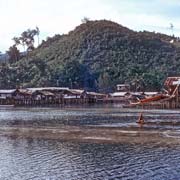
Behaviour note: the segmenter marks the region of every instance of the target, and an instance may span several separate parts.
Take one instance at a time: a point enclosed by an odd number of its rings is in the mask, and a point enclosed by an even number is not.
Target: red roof
[[[177,81],[180,80],[180,77],[168,77],[165,82],[164,85],[167,86],[174,86],[175,84],[173,83]]]

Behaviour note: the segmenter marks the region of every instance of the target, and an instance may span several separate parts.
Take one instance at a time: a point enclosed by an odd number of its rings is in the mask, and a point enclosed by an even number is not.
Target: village
[[[78,104],[80,105],[94,103],[113,103],[120,104],[124,107],[129,107],[152,108],[171,109],[180,107],[180,97],[179,93],[180,77],[168,77],[165,82],[163,91],[159,92],[131,92],[129,84],[118,84],[116,92],[111,93],[107,94],[103,93],[91,92],[81,89],[71,89],[67,87],[50,87],[28,88],[18,88],[14,89],[0,90],[0,105],[11,106],[34,106],[55,105]]]

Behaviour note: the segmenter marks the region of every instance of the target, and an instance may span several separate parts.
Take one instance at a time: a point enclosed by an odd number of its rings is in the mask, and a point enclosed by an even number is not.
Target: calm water
[[[141,112],[143,112],[144,117],[145,121],[150,122],[180,122],[180,110],[152,110],[130,109],[123,108],[116,106],[117,107],[107,106],[93,106],[91,107],[81,107],[51,108],[4,108],[0,107],[0,125],[31,125],[35,126],[41,125],[46,126],[50,125],[51,126],[65,125],[82,126],[101,126],[122,127],[138,127],[136,122]],[[180,130],[180,126],[158,126],[148,125],[148,128],[145,124],[144,129],[165,129]]]
[[[82,143],[64,142],[56,140],[36,139],[14,138],[0,136],[0,179],[5,180],[46,179],[50,179],[54,180],[58,179],[67,180],[88,180],[95,179],[99,180],[122,179],[163,180],[175,180],[180,179],[180,145],[171,144],[167,142],[167,144],[155,143],[132,144],[131,142],[121,144]],[[31,108],[33,109],[24,108],[0,109],[0,125],[3,126],[20,124],[25,125],[31,125],[35,126],[40,125],[50,125],[57,126],[63,124],[82,126],[101,126],[122,127],[137,126],[135,122],[141,110],[133,109],[122,109],[118,107],[102,107],[74,108],[69,108],[58,109],[60,108]],[[147,121],[180,121],[180,111],[151,110],[144,110],[144,116]],[[159,130],[163,129],[179,131],[179,127],[168,126],[158,127],[153,126],[149,127],[144,127],[144,129],[154,129]]]

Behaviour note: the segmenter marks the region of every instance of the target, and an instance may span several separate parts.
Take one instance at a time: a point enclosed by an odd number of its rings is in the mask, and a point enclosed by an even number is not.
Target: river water
[[[47,179],[58,180],[111,180],[121,179],[126,180],[134,179],[151,180],[175,180],[180,179],[180,143],[175,144],[158,142],[154,143],[145,142],[141,143],[134,143],[130,141],[122,143],[84,142],[78,142],[38,138],[27,138],[0,135],[0,179],[5,180]],[[3,127],[18,125],[25,126],[53,126],[57,127],[62,125],[88,127],[86,126],[111,127],[117,127],[125,129],[129,127],[138,128],[136,122],[139,114],[142,110],[136,109],[123,109],[120,107],[99,106],[95,107],[90,107],[43,108],[0,108],[0,125]],[[144,121],[159,122],[165,121],[170,122],[180,122],[180,110],[143,110]],[[163,130],[169,132],[179,132],[180,126],[162,125],[153,124],[151,125],[145,125],[142,129],[147,131],[154,130],[159,131]],[[174,138],[180,138],[177,134]]]

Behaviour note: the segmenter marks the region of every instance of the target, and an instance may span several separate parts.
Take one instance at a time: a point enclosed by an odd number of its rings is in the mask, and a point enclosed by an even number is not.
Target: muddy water
[[[117,143],[105,142],[78,142],[38,138],[26,138],[15,136],[6,136],[0,135],[0,179],[14,180],[25,179],[37,179],[84,180],[98,179],[96,180],[123,179],[142,179],[169,180],[180,179],[180,144],[171,144],[171,142],[160,142],[150,143],[145,141],[142,143],[134,143],[130,141]],[[116,107],[107,106],[103,107],[70,107],[61,109],[57,108],[0,108],[0,122],[1,128],[14,126],[25,127],[51,126],[58,127],[65,125],[84,128],[89,127],[106,127],[117,128],[125,130],[129,128],[139,129],[138,125],[135,123],[139,115],[142,110],[134,109],[123,109]],[[180,111],[176,110],[143,110],[144,118],[146,122],[180,122]],[[140,131],[155,131],[159,132],[163,131],[171,135],[175,139],[179,138],[179,134],[180,126],[176,126],[169,124],[152,124],[142,126]]]

